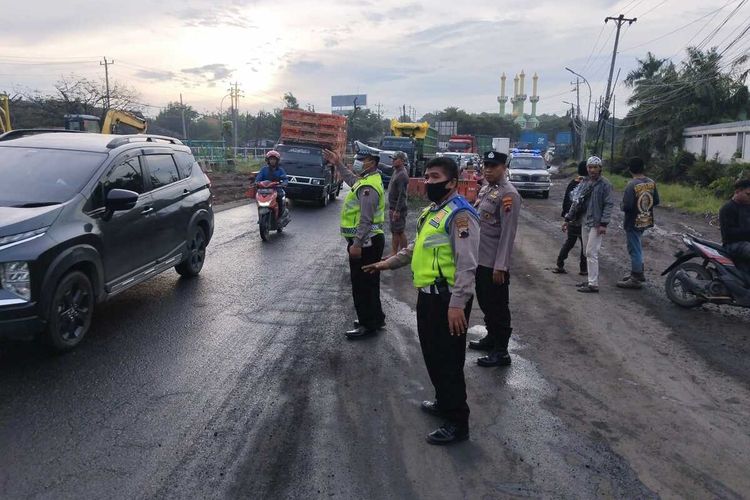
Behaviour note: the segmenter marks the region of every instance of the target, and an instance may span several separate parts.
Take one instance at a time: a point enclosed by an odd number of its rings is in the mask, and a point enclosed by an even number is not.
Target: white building
[[[750,121],[735,122],[701,126],[688,127],[683,131],[684,149],[699,156],[704,155],[709,160],[717,157],[720,162],[728,164],[738,151],[741,155],[738,161],[745,162],[750,162]]]

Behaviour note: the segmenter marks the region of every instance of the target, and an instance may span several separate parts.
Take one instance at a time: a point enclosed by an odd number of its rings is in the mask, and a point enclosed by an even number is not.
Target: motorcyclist
[[[727,251],[734,260],[738,267],[747,271],[750,266],[750,179],[744,179],[736,182],[734,196],[720,209],[719,216],[722,242]]]
[[[283,168],[279,166],[281,155],[275,150],[270,150],[265,156],[265,160],[266,164],[258,173],[255,180],[256,184],[262,181],[268,181],[277,182],[281,185],[277,186],[278,204],[283,208],[282,217],[286,216],[288,212],[285,201],[285,192],[283,188],[288,185],[288,178],[286,173]]]

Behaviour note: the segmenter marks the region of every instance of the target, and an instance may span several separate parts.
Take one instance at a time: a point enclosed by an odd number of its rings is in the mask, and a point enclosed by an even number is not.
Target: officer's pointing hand
[[[385,260],[372,264],[367,265],[362,267],[363,271],[371,274],[375,274],[381,271],[389,269],[387,264]]]
[[[337,164],[341,163],[341,159],[340,155],[336,152],[326,149],[324,149],[323,152],[324,158],[330,163],[334,165],[339,165]]]
[[[460,336],[465,335],[468,327],[463,307],[461,308],[449,307],[448,312],[448,320],[450,333],[454,336]]]

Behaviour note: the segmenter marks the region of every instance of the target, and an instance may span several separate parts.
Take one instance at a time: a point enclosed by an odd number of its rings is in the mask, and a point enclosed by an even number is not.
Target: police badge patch
[[[467,238],[469,235],[469,220],[468,215],[462,214],[456,216],[455,222],[457,231],[460,238]]]

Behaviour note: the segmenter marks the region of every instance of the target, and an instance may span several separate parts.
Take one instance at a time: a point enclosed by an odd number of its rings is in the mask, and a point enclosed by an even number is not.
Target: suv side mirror
[[[113,189],[108,192],[105,207],[108,212],[123,211],[129,210],[135,207],[139,198],[139,194],[133,191],[121,189]]]

